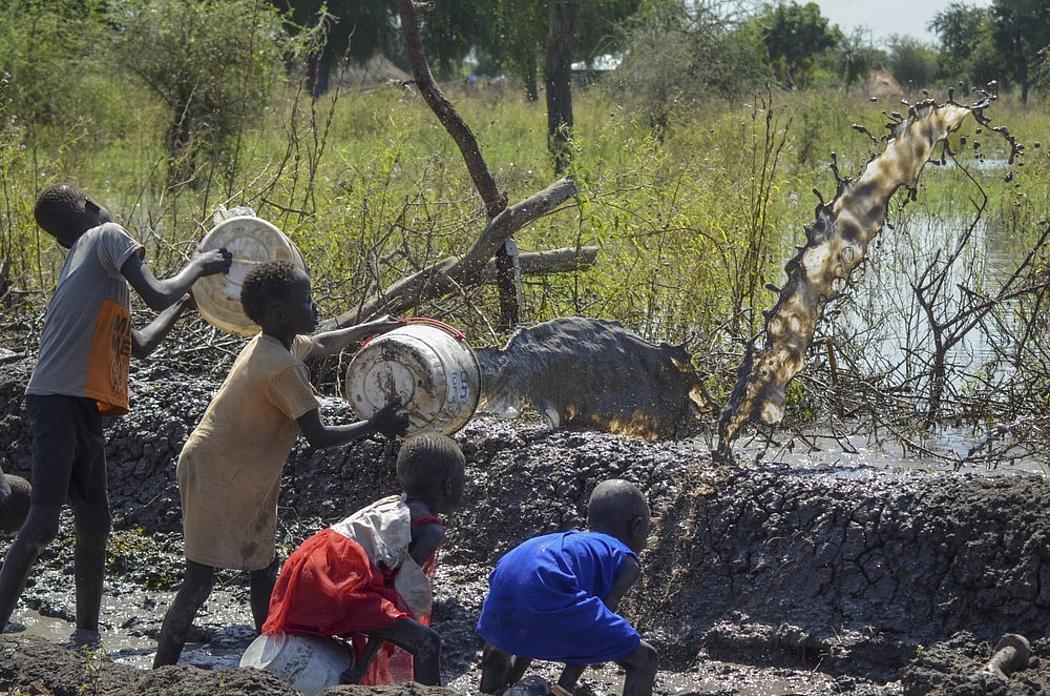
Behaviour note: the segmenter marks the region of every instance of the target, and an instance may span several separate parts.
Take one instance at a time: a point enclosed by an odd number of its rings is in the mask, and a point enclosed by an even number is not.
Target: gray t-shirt
[[[100,412],[109,415],[120,415],[128,411],[127,378],[131,352],[131,320],[129,308],[129,285],[120,272],[122,265],[135,253],[142,254],[142,247],[119,224],[108,223],[88,230],[80,236],[70,249],[47,311],[36,368],[26,388],[26,394],[76,396],[96,399]]]

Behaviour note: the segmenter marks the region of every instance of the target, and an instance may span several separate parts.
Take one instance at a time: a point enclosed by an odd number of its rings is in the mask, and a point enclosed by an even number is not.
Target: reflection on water
[[[753,461],[757,458],[764,462],[782,463],[796,469],[811,470],[847,478],[863,477],[877,471],[927,472],[931,473],[954,471],[961,461],[960,472],[974,474],[1029,474],[1050,475],[1050,465],[1045,457],[1032,452],[1020,452],[1015,458],[1008,460],[997,459],[991,464],[981,461],[978,456],[967,458],[972,449],[986,441],[990,433],[964,427],[940,427],[925,433],[913,435],[911,442],[924,450],[936,452],[938,457],[903,445],[898,440],[883,433],[878,438],[857,424],[856,433],[836,432],[826,427],[809,429],[792,440],[769,444],[758,437],[738,445],[735,453],[741,462]],[[1004,445],[1003,439],[995,439],[996,445]]]
[[[835,330],[841,335],[858,335],[862,340],[869,374],[892,374],[901,382],[919,378],[926,371],[925,358],[933,351],[933,336],[928,320],[912,286],[919,283],[923,272],[936,257],[940,268],[945,257],[952,253],[972,222],[968,219],[936,216],[925,212],[910,213],[892,229],[886,229],[880,238],[878,253],[869,258],[860,281],[849,299],[841,304]],[[948,270],[941,305],[934,307],[939,322],[951,318],[962,308],[965,295],[960,286],[993,295],[1018,264],[1015,242],[1003,226],[985,218],[976,223],[972,237],[959,258]],[[997,323],[988,322],[971,330],[949,353],[949,363],[958,368],[948,374],[949,382],[957,387],[996,356],[992,343],[1002,346],[1009,343],[1009,337]],[[1008,328],[1014,315],[1003,313]],[[1002,372],[996,376],[1007,377],[1009,372]]]

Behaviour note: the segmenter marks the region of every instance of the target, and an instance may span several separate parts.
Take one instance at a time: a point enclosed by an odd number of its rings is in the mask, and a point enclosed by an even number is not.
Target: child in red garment
[[[445,435],[424,434],[405,441],[397,459],[397,474],[404,494],[384,498],[305,540],[284,564],[273,593],[263,634],[246,653],[241,665],[264,668],[291,681],[296,688],[309,692],[332,683],[380,684],[410,681],[434,685],[440,684],[440,636],[428,626],[432,600],[431,585],[437,550],[444,541],[445,527],[436,515],[453,511],[462,503],[465,458],[456,443]],[[335,641],[320,641],[310,636],[353,640],[353,660],[347,655],[342,672],[321,677],[318,667],[279,658],[281,652],[301,650],[303,645],[338,655]]]

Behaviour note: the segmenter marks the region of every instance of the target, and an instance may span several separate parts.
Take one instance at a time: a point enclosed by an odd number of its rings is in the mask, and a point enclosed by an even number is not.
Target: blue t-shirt
[[[490,591],[484,602],[476,631],[488,642],[508,654],[574,664],[592,664],[623,659],[636,650],[640,642],[639,634],[625,619],[609,610],[604,602],[628,556],[636,556],[625,544],[610,535],[589,531],[571,531],[540,536],[525,541],[501,558],[489,579]]]

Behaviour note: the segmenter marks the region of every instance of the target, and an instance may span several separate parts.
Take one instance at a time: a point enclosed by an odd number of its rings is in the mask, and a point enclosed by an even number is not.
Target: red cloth
[[[289,557],[283,566],[271,597],[268,617],[262,629],[263,634],[285,633],[348,637],[359,633],[387,627],[400,618],[411,615],[405,609],[392,583],[369,558],[360,544],[330,529],[326,529],[306,539]]]
[[[362,678],[360,684],[369,686],[404,683],[414,681],[414,663],[411,654],[399,647],[388,642],[379,649]],[[423,515],[412,522],[413,536],[417,529],[426,524],[440,524],[444,529],[444,524],[439,517],[431,515]],[[437,551],[424,563],[423,570],[433,588],[433,581],[438,559]],[[360,657],[367,642],[366,636],[358,636],[354,641],[355,659]],[[424,626],[430,626],[430,615],[412,617]]]
[[[414,616],[393,587],[396,570],[384,572],[375,565],[360,544],[331,529],[326,529],[306,539],[285,561],[271,597],[268,616],[261,633],[269,635],[281,633],[337,636],[353,640],[355,659],[359,659],[367,642],[365,632],[390,626],[398,618],[409,617],[429,627],[430,615]],[[414,666],[411,654],[387,641],[377,652],[361,680],[362,685],[396,684],[414,681]],[[423,570],[432,585],[438,557],[436,552],[424,563]],[[443,524],[438,517],[426,515],[412,522],[413,531],[425,524]]]

